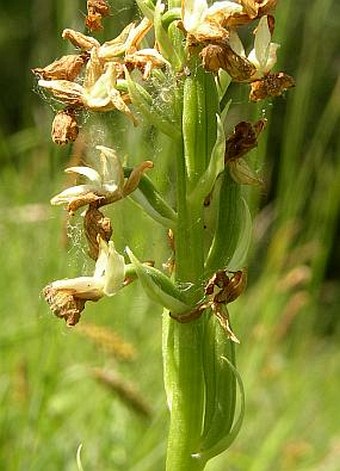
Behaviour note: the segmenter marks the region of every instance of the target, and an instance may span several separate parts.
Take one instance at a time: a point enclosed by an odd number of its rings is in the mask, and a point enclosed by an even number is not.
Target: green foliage
[[[136,348],[137,357],[128,363],[106,353],[75,329],[70,331],[51,315],[40,295],[41,288],[54,277],[74,276],[84,264],[81,239],[67,256],[61,210],[49,207],[48,200],[64,184],[55,176],[69,156],[69,151],[52,149],[46,139],[50,117],[36,95],[30,93],[33,81],[26,70],[60,55],[60,46],[55,39],[65,25],[74,25],[74,2],[36,2],[25,2],[13,12],[8,4],[3,15],[15,25],[10,31],[2,28],[1,49],[7,50],[12,32],[16,32],[15,48],[6,57],[6,101],[12,96],[11,106],[1,110],[0,232],[2,238],[0,290],[1,327],[0,332],[1,365],[0,370],[0,468],[10,471],[77,470],[77,449],[82,442],[81,461],[84,469],[147,471],[160,470],[165,451],[165,428],[167,420],[161,377],[160,317],[154,315],[159,307],[147,301],[141,289],[127,287],[114,298],[101,301],[100,314],[95,302],[87,308],[83,323],[94,322],[114,331]],[[332,261],[339,257],[335,236],[340,201],[339,120],[340,92],[335,58],[340,44],[339,5],[335,0],[302,1],[280,0],[275,37],[282,47],[281,61],[296,79],[296,89],[285,97],[264,106],[270,123],[251,157],[252,163],[272,175],[269,197],[253,203],[263,207],[255,227],[256,242],[253,247],[249,270],[249,288],[230,309],[234,327],[242,343],[237,347],[238,369],[242,375],[247,398],[246,418],[240,435],[230,451],[208,464],[207,471],[223,471],[227,468],[239,471],[337,470],[340,439],[338,397],[340,383],[337,312],[339,282],[332,270]],[[112,210],[117,238],[137,248],[139,259],[143,248],[158,262],[166,259],[165,234],[128,201],[122,201],[123,212]],[[93,367],[103,368],[118,375],[124,392],[103,387],[93,376]],[[140,416],[127,392],[132,382],[136,393],[151,409],[150,417]],[[129,13],[125,2],[112,2],[114,13],[119,12],[119,30]],[[167,144],[154,134],[149,145],[137,152],[156,151]],[[67,229],[75,241],[79,238],[80,219],[76,218]],[[130,221],[143,224],[143,233],[131,235]],[[139,141],[133,137],[126,145],[126,153],[131,155]],[[171,165],[170,160],[161,163],[163,179]],[[26,18],[32,18],[32,29],[21,27]],[[39,124],[39,131],[33,130],[33,121]],[[141,129],[142,140],[149,131]]]

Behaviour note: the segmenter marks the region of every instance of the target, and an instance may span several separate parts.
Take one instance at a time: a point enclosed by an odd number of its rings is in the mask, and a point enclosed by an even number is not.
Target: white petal
[[[266,65],[265,66],[264,73],[266,73],[270,71],[274,66],[275,65],[277,60],[277,56],[276,52],[277,50],[280,46],[280,44],[274,43],[270,43],[269,52]]]
[[[104,293],[108,296],[112,296],[122,287],[124,279],[125,273],[125,266],[124,257],[118,253],[115,249],[112,240],[109,243],[109,253],[108,257],[107,266],[105,272],[104,288],[103,289]]]
[[[204,20],[206,14],[208,9],[208,5],[206,0],[182,0],[182,18],[185,30],[188,32],[194,32]]]
[[[83,87],[77,83],[65,80],[59,79],[61,80],[45,80],[41,79],[38,81],[38,85],[44,88],[50,89],[57,92],[64,93],[69,93],[76,94],[80,96],[82,95],[83,91]]]
[[[91,192],[98,192],[98,187],[90,185],[79,185],[70,187],[53,197],[50,201],[52,205],[66,204],[75,198],[83,196]]]
[[[208,8],[207,16],[212,16],[217,13],[222,13],[222,14],[227,16],[236,13],[240,13],[244,10],[243,9],[242,5],[239,4],[232,1],[217,1],[212,4],[212,6]]]
[[[237,54],[243,57],[245,57],[245,50],[237,32],[231,29],[229,39],[229,44],[233,51]]]
[[[98,299],[104,295],[103,288],[103,279],[98,280],[92,277],[87,276],[77,277],[78,278],[58,280],[51,283],[51,287],[57,290],[69,291],[70,293],[79,298],[86,299]]]
[[[270,43],[271,39],[271,35],[268,24],[268,20],[267,16],[263,16],[260,20],[256,31],[254,43],[255,56],[259,65],[259,69],[263,70],[265,67],[268,59]]]
[[[265,74],[269,72],[274,66],[277,60],[276,50],[281,46],[276,43],[270,43],[266,62],[262,65],[257,59],[255,49],[252,49],[248,56],[248,60],[257,68],[257,72],[252,78],[261,78]]]
[[[99,252],[95,267],[95,269],[93,277],[97,279],[99,279],[104,276],[108,261],[109,251],[108,245],[104,240],[100,238],[99,241]]]
[[[112,188],[112,192],[122,188],[124,183],[124,175],[123,168],[119,159],[114,150],[110,148],[103,146],[95,146],[100,151],[101,169],[101,173],[103,182],[106,186],[110,185]]]
[[[66,169],[65,170],[66,173],[77,173],[85,176],[91,181],[99,185],[100,185],[101,181],[101,177],[97,171],[90,167],[82,166],[77,166],[75,167],[70,167]]]

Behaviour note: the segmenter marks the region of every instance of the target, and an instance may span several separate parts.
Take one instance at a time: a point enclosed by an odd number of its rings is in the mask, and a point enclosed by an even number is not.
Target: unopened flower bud
[[[53,142],[59,145],[64,145],[75,141],[78,135],[79,131],[79,127],[75,117],[75,113],[73,109],[69,107],[69,109],[62,110],[57,113],[53,121],[52,126],[51,135]]]

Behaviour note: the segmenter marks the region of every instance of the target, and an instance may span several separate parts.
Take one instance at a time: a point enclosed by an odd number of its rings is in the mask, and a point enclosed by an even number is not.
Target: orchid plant
[[[149,297],[163,306],[163,348],[164,380],[170,416],[170,423],[166,464],[166,471],[202,471],[208,461],[229,447],[240,430],[244,411],[244,393],[241,379],[236,367],[235,348],[239,340],[232,327],[227,305],[239,297],[245,288],[247,275],[246,258],[252,231],[252,221],[244,190],[244,185],[262,185],[262,178],[243,157],[256,145],[266,122],[262,117],[255,122],[241,121],[227,135],[230,102],[226,98],[231,81],[249,89],[249,102],[255,102],[278,96],[294,85],[293,79],[284,72],[273,72],[279,45],[271,41],[275,25],[273,13],[277,0],[240,0],[209,3],[205,0],[136,0],[142,15],[141,22],[128,24],[117,37],[101,43],[91,35],[67,29],[61,35],[76,48],[75,54],[64,56],[46,67],[33,69],[40,87],[61,105],[52,125],[52,140],[62,146],[77,139],[82,111],[100,113],[116,111],[124,114],[137,126],[142,119],[166,135],[171,143],[174,156],[176,202],[170,205],[167,194],[160,193],[152,176],[153,161],[142,162],[134,168],[123,166],[115,150],[102,145],[97,147],[99,157],[97,165],[69,167],[65,172],[79,175],[89,182],[69,187],[51,199],[52,205],[64,205],[71,216],[81,208],[90,257],[95,260],[94,275],[54,281],[44,289],[44,295],[53,312],[72,326],[79,321],[87,301],[98,301],[104,296],[112,296],[128,283],[138,279]],[[162,269],[138,259],[128,246],[125,254],[119,254],[113,245],[111,222],[102,208],[126,197],[133,198],[144,212],[167,229],[173,248],[173,260]],[[106,0],[88,0],[87,5],[86,28],[94,33],[102,28],[102,20],[111,13]],[[254,26],[253,48],[247,53],[238,34],[243,25]],[[150,37],[155,41],[150,47],[141,48]],[[167,89],[167,104],[163,103],[162,88]],[[237,395],[241,404],[237,409]]]

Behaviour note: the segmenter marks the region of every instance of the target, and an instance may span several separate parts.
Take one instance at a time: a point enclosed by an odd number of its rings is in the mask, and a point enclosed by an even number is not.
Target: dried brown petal
[[[239,339],[236,336],[233,331],[230,323],[229,314],[227,309],[223,304],[216,309],[213,310],[214,315],[216,316],[221,326],[230,340],[238,344],[240,343]]]
[[[94,38],[90,36],[87,36],[81,33],[71,29],[65,29],[62,34],[62,38],[64,39],[68,39],[73,45],[81,49],[86,51],[90,51],[93,47],[99,47],[100,43]]]
[[[266,119],[261,119],[253,124],[249,122],[242,121],[235,126],[233,133],[226,141],[225,163],[238,159],[244,155],[257,146],[257,139],[259,134],[264,128],[266,124]]]
[[[258,18],[270,13],[275,7],[277,3],[277,0],[239,0],[239,2],[243,7],[245,13],[236,13],[232,15],[223,22],[223,27],[230,27],[243,25],[251,22]]]
[[[38,85],[43,88],[48,90],[56,99],[72,107],[82,107],[84,104],[83,100],[83,96],[84,90],[82,86],[77,83],[66,80],[45,80],[41,79],[38,81]]]
[[[92,9],[96,12],[103,16],[108,16],[110,12],[110,8],[106,0],[88,0],[87,3],[87,10]]]
[[[102,22],[102,15],[94,10],[89,8],[88,13],[86,17],[85,22],[86,27],[92,31],[99,31],[103,29]]]
[[[47,66],[43,68],[38,68],[32,69],[33,73],[46,80],[56,80],[61,79],[70,81],[74,81],[79,74],[83,65],[84,65],[87,60],[87,56],[84,54],[79,55],[67,55],[63,56]]]
[[[153,168],[154,165],[152,161],[144,161],[133,169],[128,179],[125,183],[123,189],[123,195],[126,196],[133,192],[136,189],[145,170]]]
[[[150,49],[140,50],[133,54],[129,54],[125,55],[124,59],[124,63],[126,67],[129,71],[136,69],[140,70],[143,75],[143,80],[147,80],[149,77],[153,69],[157,68],[160,69],[165,67],[167,63],[164,59],[156,50]]]
[[[240,0],[241,5],[242,5],[245,12],[249,17],[249,18],[253,19],[257,17],[259,8],[259,2],[257,2],[253,0]]]
[[[243,269],[235,272],[231,277],[228,277],[228,281],[222,289],[222,291],[215,296],[214,301],[220,303],[228,304],[234,301],[242,294],[245,289],[247,282],[247,270]]]
[[[105,196],[101,195],[99,196],[93,192],[89,192],[83,195],[79,196],[78,196],[71,200],[67,206],[67,210],[71,215],[75,212],[80,208],[84,206],[92,204],[94,206],[100,207],[101,206],[105,204],[107,204]]]
[[[110,219],[107,217],[95,207],[94,208],[91,204],[85,214],[84,220],[84,224],[85,234],[89,246],[88,253],[92,259],[97,260],[99,251],[99,247],[98,236],[99,235],[101,239],[107,242],[109,241],[112,235],[112,228]]]
[[[75,113],[73,109],[66,109],[58,112],[55,117],[52,124],[52,128],[51,135],[53,142],[59,145],[64,145],[75,141],[78,135],[79,131],[79,127],[75,117]]]
[[[203,67],[207,70],[217,72],[220,67],[229,74],[233,80],[240,82],[246,82],[250,81],[252,76],[256,73],[256,67],[246,58],[241,56],[234,52],[230,45],[225,42],[223,45],[216,45],[210,44],[203,49],[200,54],[203,63]]]
[[[229,32],[224,28],[216,22],[211,21],[202,23],[195,31],[187,34],[187,44],[189,49],[201,44],[213,43],[217,44],[225,42],[229,37]],[[185,32],[184,27],[180,21],[177,26]]]
[[[98,31],[102,29],[102,18],[109,15],[109,6],[105,0],[87,0],[87,15],[85,21],[86,26],[92,31]]]
[[[270,97],[274,97],[282,95],[286,90],[290,88],[295,86],[295,82],[293,78],[289,75],[283,72],[268,74],[264,77],[251,83],[251,90],[249,95],[249,99],[256,102]]]
[[[53,313],[58,317],[64,319],[68,326],[73,326],[78,323],[82,312],[84,310],[86,299],[81,299],[76,297],[68,291],[60,290],[53,288],[50,284],[43,289],[43,293],[46,300],[50,306]]]

